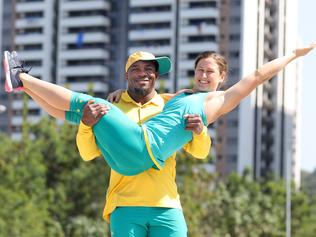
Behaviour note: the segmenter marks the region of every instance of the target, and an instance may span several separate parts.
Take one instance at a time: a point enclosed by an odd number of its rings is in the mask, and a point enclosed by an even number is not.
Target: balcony
[[[43,52],[45,51],[41,50],[29,50],[27,51],[18,51],[18,56],[25,61],[36,60],[41,60],[45,59],[45,56]]]
[[[18,29],[23,28],[29,28],[40,27],[44,27],[45,25],[45,21],[47,24],[47,21],[43,18],[33,17],[35,18],[25,18],[17,19],[15,23],[15,27]]]
[[[170,29],[165,29],[149,30],[143,29],[145,30],[134,30],[129,32],[129,40],[143,40],[154,39],[158,39],[173,38],[173,31]]]
[[[128,49],[128,54],[131,54],[137,51],[147,51],[153,53],[155,55],[172,55],[174,50],[173,47],[169,46],[147,46],[149,47],[144,46],[130,47]]]
[[[193,70],[194,64],[194,60],[181,60],[181,63],[179,65],[179,69],[182,70]]]
[[[202,22],[200,25],[192,26],[182,26],[179,31],[179,32],[181,36],[196,35],[207,35],[211,34],[214,35],[218,35],[219,33],[219,27],[215,25],[203,24]]]
[[[22,116],[13,116],[12,119],[12,125],[15,126],[22,126],[23,122],[23,120]],[[27,118],[27,121],[32,124],[37,123],[40,121],[41,117],[41,116],[36,115],[30,116],[30,114]]]
[[[109,76],[109,70],[106,66],[98,65],[91,65],[83,66],[85,65],[82,65],[78,66],[69,66],[60,68],[59,72],[59,76],[82,76],[86,75],[89,76],[100,75]]]
[[[87,32],[83,33],[83,40],[85,43],[88,42],[95,42],[110,43],[110,38],[109,34],[100,32]],[[78,39],[78,34],[65,34],[60,37],[60,42],[63,43],[67,44],[68,43],[76,43]]]
[[[68,1],[70,2],[62,1],[64,2],[60,3],[60,7],[62,11],[66,11],[81,10],[86,11],[98,9],[102,9],[111,10],[111,7],[109,1],[99,0],[92,0],[88,1],[78,1],[77,3],[73,1]]]
[[[12,108],[15,110],[22,110],[23,108],[23,104],[24,104],[23,100],[13,100],[12,104]],[[35,109],[39,108],[39,104],[38,106],[33,100],[29,100],[27,104],[28,108],[31,109]]]
[[[41,11],[45,11],[46,8],[47,10],[47,3],[45,2],[20,2],[16,3],[16,12],[20,13],[23,12],[30,12]],[[47,1],[50,2],[52,1]]]
[[[145,0],[130,0],[130,6],[133,7],[140,7],[155,6],[168,5],[172,4],[170,0],[149,0],[151,1]]]
[[[60,24],[62,28],[69,27],[77,27],[96,26],[110,26],[110,20],[108,17],[98,16],[91,16],[89,17],[80,17],[66,18],[62,18],[64,19],[60,20]]]
[[[99,92],[103,93],[109,91],[109,87],[107,83],[101,82],[93,82],[89,83],[85,82],[80,83],[76,82],[77,83],[71,83],[67,84],[67,88],[68,88],[71,90],[79,92],[85,92],[89,90],[91,90],[94,92]],[[91,86],[92,84],[92,88]]]
[[[180,12],[180,18],[185,19],[189,19],[204,18],[208,18],[212,17],[219,18],[219,10],[215,8],[196,8],[192,9],[182,9]]]
[[[16,35],[15,40],[15,44],[19,45],[32,44],[43,43],[48,37],[43,34],[25,34],[23,35]]]
[[[186,43],[180,44],[179,49],[179,51],[183,53],[183,52],[188,53],[196,52],[200,52],[208,50],[212,51],[218,51],[218,44],[213,42],[196,42],[194,43]]]
[[[84,59],[82,60],[91,59],[109,59],[110,57],[110,55],[108,51],[107,50],[97,49],[80,49],[76,50],[71,50],[61,51],[60,54],[60,59],[63,60],[69,60]]]
[[[134,14],[130,14],[129,19],[129,23],[131,24],[144,23],[148,24],[149,23],[161,22],[174,21],[175,17],[174,13],[170,12],[166,12],[152,13],[152,11],[149,15],[149,13],[142,13]]]

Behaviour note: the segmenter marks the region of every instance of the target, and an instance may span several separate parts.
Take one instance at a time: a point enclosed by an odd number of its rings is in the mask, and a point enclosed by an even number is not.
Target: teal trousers
[[[183,213],[181,209],[172,208],[152,207],[117,207],[110,217],[110,223],[111,237],[187,237],[187,228]]]

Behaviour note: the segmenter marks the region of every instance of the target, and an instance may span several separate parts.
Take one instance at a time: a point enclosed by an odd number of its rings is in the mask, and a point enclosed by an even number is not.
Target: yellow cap
[[[158,64],[159,65],[158,70],[160,75],[170,72],[171,68],[171,61],[168,57],[164,56],[160,57],[156,57],[152,54],[148,52],[141,51],[137,51],[129,56],[127,62],[126,61],[125,71],[127,72],[131,65],[136,62],[139,61],[156,61]]]

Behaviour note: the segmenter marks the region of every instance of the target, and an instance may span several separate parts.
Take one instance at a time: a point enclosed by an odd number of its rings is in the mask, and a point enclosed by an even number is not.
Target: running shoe
[[[30,71],[25,69],[22,62],[17,58],[17,52],[14,51],[12,52],[5,51],[4,53],[3,64],[6,78],[5,83],[5,91],[7,92],[18,91],[23,89],[23,84],[21,80],[19,78],[19,74],[22,73],[27,73]]]

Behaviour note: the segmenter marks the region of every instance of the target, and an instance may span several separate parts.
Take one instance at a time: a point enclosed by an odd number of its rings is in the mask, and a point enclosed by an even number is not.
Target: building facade
[[[297,74],[297,64],[292,63],[282,72],[259,87],[249,96],[232,112],[219,122],[217,135],[219,147],[217,151],[217,168],[223,175],[233,170],[240,173],[247,167],[251,167],[255,178],[272,176],[285,177],[287,168],[291,169],[292,175],[298,184],[300,177],[299,155],[297,150],[298,142],[298,118],[297,114],[298,104],[299,78]],[[268,0],[252,1],[236,1],[222,1],[222,35],[224,39],[221,45],[221,50],[228,57],[231,70],[230,79],[234,84],[241,77],[246,75],[264,63],[280,56],[290,53],[297,45],[297,1],[272,1]]]
[[[27,67],[32,67],[32,75],[45,81],[54,82],[53,74],[54,68],[54,53],[56,49],[54,46],[55,34],[55,27],[56,8],[55,1],[27,1],[17,0],[14,2],[13,33],[13,44],[10,49],[19,52],[19,56],[24,60]],[[22,93],[14,93],[12,96],[12,100],[10,108],[11,112],[10,125],[10,133],[13,138],[20,138],[23,121],[23,108],[25,103],[27,103],[28,111],[27,122],[38,122],[44,113],[34,101],[30,100]]]
[[[76,4],[72,1],[63,0],[59,2],[58,13],[58,17],[57,64],[57,75],[56,80],[57,84],[64,85],[75,91],[81,92],[85,92],[89,91],[99,97],[104,97],[108,91],[109,80],[110,76],[110,65],[111,55],[109,51],[111,39],[110,35],[111,23],[110,15],[111,11],[111,1],[96,0],[92,1],[81,1]]]
[[[214,0],[212,1],[180,0],[155,0],[151,1],[141,0],[130,0],[129,9],[129,17],[128,22],[129,26],[128,45],[127,49],[129,54],[138,50],[150,51],[157,56],[165,55],[170,57],[173,62],[173,71],[160,81],[164,83],[164,88],[169,91],[174,91],[192,85],[192,80],[194,76],[194,60],[198,53],[207,50],[218,51],[219,19],[218,1]]]
[[[0,52],[7,50],[12,48],[13,35],[14,31],[12,31],[13,26],[14,6],[12,1],[8,0],[0,0]],[[12,112],[11,107],[12,96],[11,96],[4,92],[4,76],[3,69],[1,66],[0,71],[0,104],[2,108],[0,112],[0,130],[5,132],[10,133],[11,127],[10,125]]]

